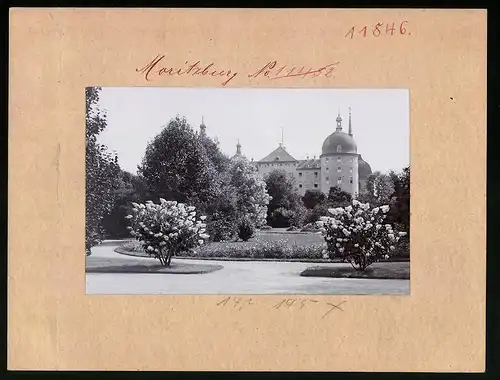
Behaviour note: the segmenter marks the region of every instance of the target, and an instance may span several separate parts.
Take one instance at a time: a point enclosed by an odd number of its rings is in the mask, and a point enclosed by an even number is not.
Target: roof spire
[[[352,130],[351,115],[351,108],[349,105],[349,133],[347,133],[351,136],[353,135]]]
[[[236,146],[237,147],[237,151],[236,153],[237,155],[241,155],[241,145],[239,140],[238,138],[238,142]]]
[[[338,115],[336,119],[337,125],[336,131],[342,131],[342,119],[340,115],[340,108],[338,114]]]
[[[206,127],[204,123],[204,119],[202,115],[202,121],[200,125],[200,133],[201,135],[205,135]]]

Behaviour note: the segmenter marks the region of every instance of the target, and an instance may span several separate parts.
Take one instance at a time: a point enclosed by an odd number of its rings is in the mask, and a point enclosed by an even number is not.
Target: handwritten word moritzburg
[[[202,64],[200,60],[193,63],[185,61],[183,67],[178,68],[170,67],[166,67],[164,63],[165,55],[158,55],[146,65],[141,68],[137,68],[136,71],[143,74],[146,81],[150,81],[156,76],[168,75],[169,76],[198,76],[196,75],[224,78],[221,86],[225,86],[237,76],[239,72],[229,69],[221,69],[216,67],[215,63]],[[320,67],[314,67],[296,66],[284,64],[280,64],[276,61],[271,61],[246,76],[251,81],[257,78],[265,78],[269,80],[273,80],[287,78],[292,78],[303,79],[307,77],[317,77],[321,75],[327,78],[333,77],[340,62],[337,61]]]
[[[221,83],[225,86],[239,74],[231,70],[225,70],[216,68],[213,62],[206,65],[201,63],[199,60],[193,63],[185,60],[184,67],[178,68],[166,67],[160,63],[165,57],[165,55],[158,55],[143,68],[136,69],[136,72],[142,73],[147,81],[151,81],[153,76],[154,75],[159,76],[167,74],[171,76],[181,76],[186,75],[197,76],[197,75],[229,78]]]

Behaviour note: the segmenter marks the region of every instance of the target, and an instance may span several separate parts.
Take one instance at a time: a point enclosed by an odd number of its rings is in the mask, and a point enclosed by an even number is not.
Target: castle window
[[[303,176],[301,175],[304,173],[300,172],[298,174],[299,176]]]
[[[318,188],[318,184],[316,182],[314,185],[314,188]]]
[[[302,188],[302,184],[299,184],[299,188]]]
[[[326,182],[329,183],[329,178],[328,175],[326,178]]]
[[[342,157],[340,156],[337,157],[337,162],[342,162]]]
[[[317,177],[318,176],[318,172],[314,172],[314,175]]]
[[[279,156],[276,156],[275,159],[277,161],[279,161],[280,160]]]
[[[338,172],[341,172],[342,170],[343,169],[339,166],[337,169]]]
[[[342,146],[341,145],[337,145],[337,152],[342,152]]]
[[[353,182],[353,177],[350,177],[350,184],[354,183]]]
[[[326,171],[328,172],[329,171],[329,167],[326,167]]]
[[[342,182],[342,181],[341,177],[338,177],[337,180],[337,184],[341,184]]]
[[[326,159],[325,157],[325,162],[328,162],[329,160],[328,156]]]

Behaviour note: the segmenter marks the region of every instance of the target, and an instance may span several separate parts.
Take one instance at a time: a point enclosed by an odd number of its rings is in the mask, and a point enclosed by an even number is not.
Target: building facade
[[[351,113],[349,108],[349,116],[348,133],[344,132],[340,112],[336,120],[336,130],[326,138],[323,143],[321,155],[317,158],[302,160],[297,160],[286,151],[282,144],[267,156],[256,163],[257,170],[264,176],[275,169],[282,169],[294,176],[298,193],[303,196],[307,190],[318,191],[328,194],[330,188],[336,186],[352,195],[356,196],[366,188],[366,182],[372,171],[370,166],[357,151],[357,145],[353,136]]]
[[[258,172],[264,177],[274,170],[278,169],[283,170],[292,176],[295,180],[297,190],[300,195],[304,195],[307,190],[318,191],[328,194],[331,187],[336,186],[355,197],[366,188],[367,179],[372,172],[370,165],[363,160],[357,149],[357,145],[354,139],[351,118],[351,110],[349,109],[348,133],[343,131],[342,120],[339,112],[336,122],[336,130],[324,140],[319,158],[314,157],[303,160],[297,160],[287,152],[282,143],[273,151],[259,161],[253,162]],[[233,157],[242,157],[241,145],[238,140],[236,153]],[[205,133],[205,124],[200,125],[200,132]]]

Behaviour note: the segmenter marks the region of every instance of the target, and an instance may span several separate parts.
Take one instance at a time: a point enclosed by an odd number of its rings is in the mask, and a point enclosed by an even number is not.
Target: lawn
[[[410,279],[410,266],[408,262],[382,262],[380,263],[375,263],[362,272],[354,270],[349,264],[337,264],[334,266],[318,266],[309,268],[302,272],[300,276],[309,277],[320,277],[343,278],[360,278],[383,279]]]

